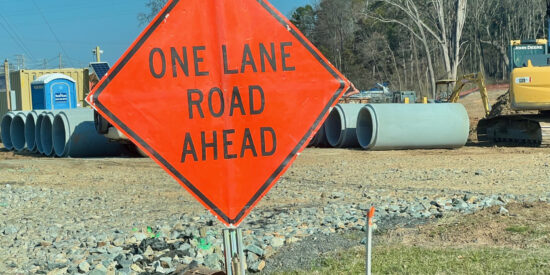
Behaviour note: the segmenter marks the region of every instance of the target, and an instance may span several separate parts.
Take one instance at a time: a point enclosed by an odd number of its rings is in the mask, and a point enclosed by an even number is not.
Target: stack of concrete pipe
[[[309,146],[321,147],[320,140],[333,147],[338,148],[361,148],[371,150],[417,149],[458,148],[466,144],[469,133],[469,117],[463,105],[454,103],[443,103],[439,104],[337,104],[332,110],[318,132],[312,139]]]
[[[0,128],[0,134],[5,148],[9,150],[15,150],[19,152],[25,151],[42,154],[47,156],[68,157],[98,157],[117,156],[124,152],[123,145],[111,142],[102,135],[97,134],[94,124],[93,110],[88,108],[77,108],[79,109],[57,110],[40,110],[28,112],[9,112],[2,117]]]

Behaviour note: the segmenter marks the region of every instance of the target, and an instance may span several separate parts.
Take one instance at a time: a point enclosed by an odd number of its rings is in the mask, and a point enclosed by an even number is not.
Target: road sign
[[[218,0],[170,1],[88,96],[87,101],[104,117],[127,136],[170,174],[197,199],[227,226],[237,226],[286,170],[319,127],[331,108],[349,87],[349,83],[292,24],[266,1],[256,0],[223,1]]]

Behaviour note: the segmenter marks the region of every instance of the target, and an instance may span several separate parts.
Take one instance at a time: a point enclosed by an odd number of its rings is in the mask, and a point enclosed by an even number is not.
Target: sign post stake
[[[240,228],[227,228],[223,230],[223,237],[225,257],[225,267],[227,275],[245,275],[246,265],[246,259],[244,255],[244,250],[242,236],[242,232]]]
[[[240,270],[242,271],[242,275],[244,275],[247,268],[246,263],[246,258],[244,252],[244,247],[242,234],[242,230],[239,228],[237,228],[237,239],[238,253],[240,260]]]
[[[374,216],[375,208],[373,207],[372,206],[368,214],[367,229],[367,233],[366,254],[366,274],[368,275],[372,275],[371,271],[372,263],[371,265],[372,253],[372,230],[373,224],[372,220]]]
[[[233,275],[231,262],[232,262],[231,244],[230,235],[230,230],[228,229],[223,229],[223,240],[224,244],[225,264],[226,274],[229,275]]]

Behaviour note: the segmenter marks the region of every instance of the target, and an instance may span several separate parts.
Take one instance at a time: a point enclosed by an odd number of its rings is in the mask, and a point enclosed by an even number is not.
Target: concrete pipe
[[[45,112],[43,118],[41,122],[40,133],[40,140],[42,149],[42,153],[47,156],[53,156],[54,152],[53,144],[52,131],[52,126],[55,114],[55,113],[48,111],[49,112]]]
[[[358,148],[359,146],[356,133],[357,116],[364,104],[337,104],[330,113],[325,123],[326,138],[329,144],[334,147],[345,148]]]
[[[44,151],[42,146],[41,137],[41,130],[42,122],[47,112],[43,111],[39,113],[36,120],[35,135],[35,144],[38,152],[42,154],[44,154]]]
[[[0,134],[2,141],[3,144],[6,149],[11,150],[13,149],[13,145],[11,139],[11,134],[10,129],[12,121],[16,113],[12,112],[7,112],[2,118],[0,125]]]
[[[25,125],[26,117],[29,112],[17,112],[13,118],[10,127],[10,135],[12,144],[15,150],[19,151],[19,152],[23,151],[26,147],[25,132]]]
[[[324,124],[322,124],[317,132],[313,137],[310,142],[309,146],[314,147],[328,147],[329,145],[327,140],[326,137],[325,127]]]
[[[357,120],[357,135],[360,146],[365,149],[378,150],[409,149],[419,149],[456,148],[464,146],[467,141],[469,130],[469,117],[463,105],[454,103],[442,103],[440,104],[367,104],[360,111]]]
[[[94,123],[94,110],[85,108],[80,108],[60,112],[55,117],[53,123],[53,145],[56,156],[63,157],[104,157],[121,155],[124,149],[122,144],[111,142],[105,137],[97,133]]]
[[[32,111],[27,114],[25,121],[25,140],[27,147],[27,149],[31,152],[35,152],[37,151],[36,140],[36,130],[35,132],[36,126],[36,122],[38,117],[38,113],[36,111]]]

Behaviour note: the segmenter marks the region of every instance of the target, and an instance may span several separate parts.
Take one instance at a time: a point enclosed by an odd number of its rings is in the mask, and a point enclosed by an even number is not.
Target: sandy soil
[[[370,195],[390,196],[395,198],[410,199],[415,197],[468,192],[472,193],[529,195],[546,194],[550,189],[550,148],[512,148],[468,146],[460,149],[450,150],[420,150],[373,152],[338,149],[306,149],[258,207],[270,208],[274,207],[323,204],[334,191],[346,193],[339,200],[359,201]],[[55,159],[15,155],[11,152],[1,151],[0,156],[0,184],[30,185],[101,196],[116,209],[116,204],[124,203],[128,207],[137,211],[140,205],[154,206],[164,212],[175,213],[200,211],[202,207],[169,176],[151,160],[143,158],[77,159]]]

